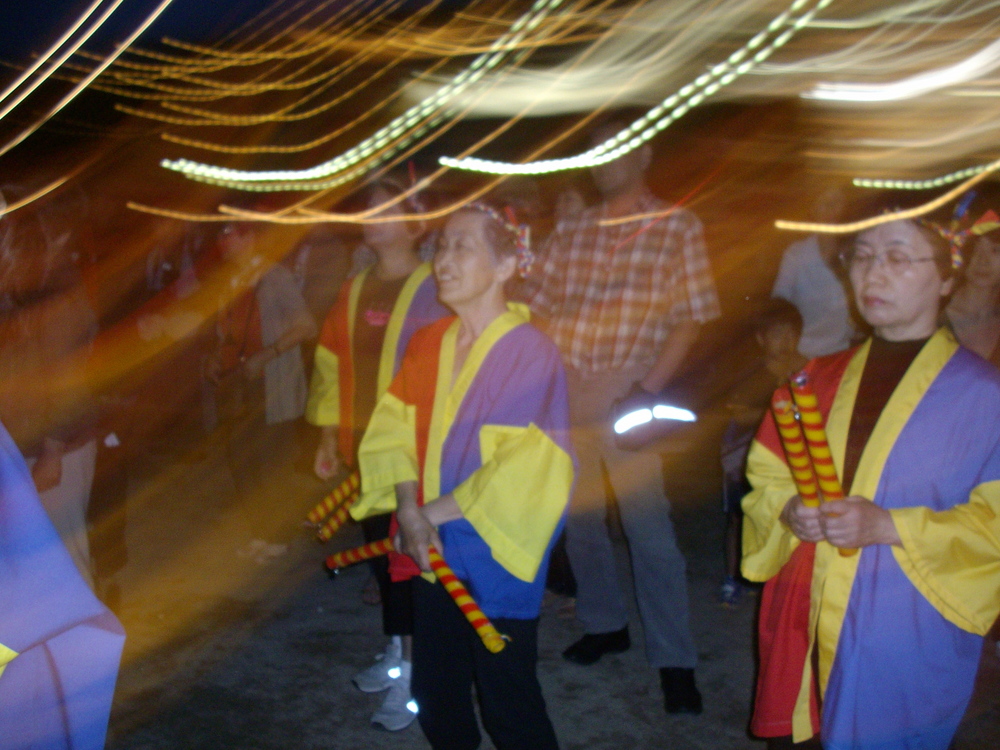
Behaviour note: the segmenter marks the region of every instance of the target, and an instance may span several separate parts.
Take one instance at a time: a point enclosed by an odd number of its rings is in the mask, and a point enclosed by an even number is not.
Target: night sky
[[[23,62],[53,42],[94,0],[7,0],[0,11],[0,60],[13,63]],[[276,0],[175,0],[140,40],[141,46],[152,46],[163,36],[174,37],[188,41],[209,41],[251,18]],[[108,22],[84,47],[96,53],[109,52],[116,41],[124,37],[158,5],[158,0],[126,0]],[[95,16],[112,2],[107,0]]]

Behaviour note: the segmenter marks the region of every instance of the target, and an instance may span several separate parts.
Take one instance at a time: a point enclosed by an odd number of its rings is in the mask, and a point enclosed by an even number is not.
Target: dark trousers
[[[384,555],[368,560],[370,568],[378,583],[381,602],[384,635],[390,636],[404,636],[413,634],[413,616],[411,586],[411,581],[392,582],[390,577],[388,555]],[[383,514],[362,520],[361,525],[366,543],[382,540],[389,535],[391,514]]]
[[[538,620],[493,619],[496,628],[512,639],[498,655],[489,652],[443,586],[417,578],[413,580],[414,634],[411,692],[419,707],[418,722],[434,750],[476,750],[481,742],[472,696],[473,684],[478,696],[483,724],[498,750],[556,750],[558,745],[546,708],[536,673]]]

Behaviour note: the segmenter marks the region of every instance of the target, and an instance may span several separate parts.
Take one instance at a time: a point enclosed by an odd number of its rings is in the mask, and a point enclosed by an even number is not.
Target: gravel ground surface
[[[319,567],[324,554],[362,542],[357,528],[347,528],[323,548],[298,523],[323,489],[304,474],[287,482],[286,501],[266,537],[274,547],[253,546],[258,530],[247,528],[234,502],[232,483],[219,450],[181,462],[149,457],[134,471],[128,534],[130,561],[123,577],[121,615],[128,639],[107,746],[113,750],[184,748],[406,750],[429,747],[416,724],[397,734],[373,729],[367,721],[382,699],[353,689],[349,680],[384,647],[378,609],[360,601],[368,570],[358,565],[331,582]],[[559,654],[583,632],[566,610],[569,600],[549,597],[541,617],[539,674],[557,734],[564,750],[635,748],[764,748],[746,734],[753,683],[753,622],[756,597],[750,594],[734,609],[721,608],[716,599],[722,568],[722,519],[710,476],[695,474],[672,490],[679,537],[688,559],[693,626],[700,653],[698,680],[706,706],[701,717],[665,715],[656,672],[646,666],[637,616],[631,621],[633,649],[585,668],[565,662]],[[956,749],[1000,748],[1000,671],[995,652],[984,663],[980,689]],[[619,539],[619,566],[627,572],[627,550]]]

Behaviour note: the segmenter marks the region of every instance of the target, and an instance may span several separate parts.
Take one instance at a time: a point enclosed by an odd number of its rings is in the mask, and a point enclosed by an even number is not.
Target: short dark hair
[[[754,317],[752,325],[755,334],[763,335],[767,331],[780,325],[788,325],[794,328],[797,335],[801,335],[803,327],[803,318],[797,307],[789,301],[779,297],[772,297],[763,302],[761,308]]]
[[[923,191],[893,190],[895,191],[879,191],[865,195],[851,206],[846,221],[858,221],[917,207],[936,197]],[[917,219],[905,219],[913,225],[929,244],[932,250],[934,260],[942,279],[948,279],[955,275],[956,269],[952,266],[951,244],[933,229],[920,222],[920,218],[946,228],[950,225],[954,204],[950,203],[945,206]],[[849,238],[852,243],[868,229],[857,232]]]

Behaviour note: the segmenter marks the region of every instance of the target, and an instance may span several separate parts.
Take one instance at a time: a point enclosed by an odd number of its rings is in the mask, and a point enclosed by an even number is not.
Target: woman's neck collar
[[[501,290],[499,294],[477,299],[474,303],[454,309],[460,321],[459,342],[468,344],[478,339],[493,322],[507,311],[506,300]]]
[[[381,249],[373,249],[377,258],[373,271],[377,278],[383,281],[392,281],[409,276],[420,264],[421,260],[415,249],[414,245],[410,245]]]

